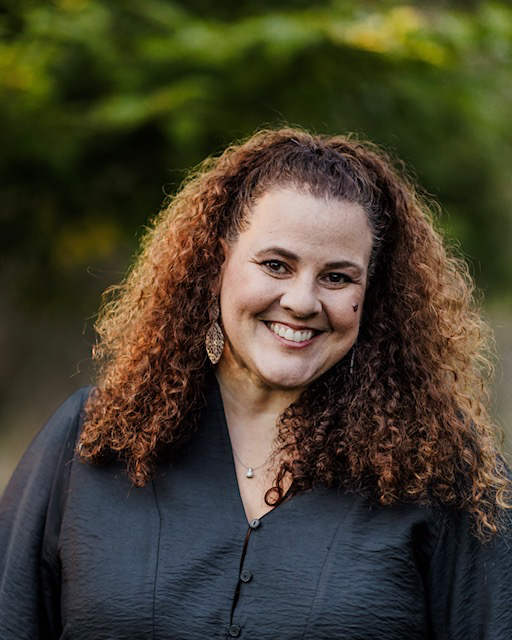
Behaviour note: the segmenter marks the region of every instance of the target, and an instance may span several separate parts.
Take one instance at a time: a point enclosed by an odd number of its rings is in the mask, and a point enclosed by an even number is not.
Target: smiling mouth
[[[301,343],[308,342],[321,332],[316,330],[310,329],[295,330],[288,326],[277,322],[265,322],[266,326],[276,335],[288,341],[296,343]]]

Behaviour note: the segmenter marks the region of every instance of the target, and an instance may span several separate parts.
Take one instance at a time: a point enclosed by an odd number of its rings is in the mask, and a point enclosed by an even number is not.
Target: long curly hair
[[[98,383],[88,399],[78,450],[83,461],[100,463],[114,457],[122,460],[135,487],[148,483],[158,458],[172,459],[197,428],[211,367],[205,352],[205,333],[211,324],[224,256],[221,240],[232,242],[250,221],[251,206],[267,190],[276,186],[292,186],[321,197],[336,198],[360,204],[366,212],[373,237],[368,283],[351,375],[345,358],[316,380],[278,418],[276,443],[283,456],[272,487],[264,497],[270,506],[283,500],[283,482],[287,473],[291,475],[290,495],[320,485],[358,492],[383,505],[404,502],[451,506],[471,512],[478,537],[490,537],[498,531],[502,510],[510,507],[510,481],[486,407],[492,371],[492,337],[476,305],[473,284],[465,261],[448,250],[434,224],[433,207],[389,156],[374,145],[348,136],[313,135],[300,129],[263,130],[202,163],[161,211],[145,235],[140,254],[122,284],[108,290],[96,326],[98,341],[92,353],[98,364]]]

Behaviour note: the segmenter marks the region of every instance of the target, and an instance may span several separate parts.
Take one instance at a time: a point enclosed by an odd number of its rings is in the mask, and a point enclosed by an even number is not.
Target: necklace
[[[255,467],[253,466],[249,466],[242,462],[238,455],[232,446],[233,453],[235,457],[242,466],[247,470],[246,474],[245,474],[247,478],[253,478],[255,475],[254,471],[259,469],[263,467],[267,463],[269,459],[271,454],[269,455],[263,463]]]

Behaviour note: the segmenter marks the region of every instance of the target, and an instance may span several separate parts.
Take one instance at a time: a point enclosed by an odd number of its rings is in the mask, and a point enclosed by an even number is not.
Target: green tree
[[[307,2],[302,0],[275,2],[144,1],[56,0],[46,3],[25,0],[8,3],[0,20],[0,88],[2,205],[4,279],[23,304],[69,303],[89,290],[96,297],[96,284],[87,273],[86,266],[123,263],[135,246],[137,230],[159,209],[164,193],[175,190],[187,167],[260,126],[288,122],[327,132],[352,132],[373,139],[404,159],[424,186],[443,204],[442,223],[472,260],[477,278],[490,296],[502,296],[512,285],[512,269],[508,249],[512,227],[512,194],[508,172],[512,155],[509,121],[511,110],[512,7],[498,3]]]

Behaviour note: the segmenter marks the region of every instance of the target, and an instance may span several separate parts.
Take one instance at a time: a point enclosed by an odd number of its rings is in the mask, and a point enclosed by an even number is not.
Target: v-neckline
[[[292,496],[287,496],[288,490],[285,495],[285,499],[279,504],[273,507],[260,516],[248,520],[238,480],[233,450],[225,413],[223,401],[219,385],[215,375],[212,375],[213,395],[216,411],[220,424],[223,442],[226,454],[229,459],[229,484],[234,494],[237,505],[237,510],[248,527],[254,519],[260,521],[264,518],[267,518],[270,514],[280,507],[292,501]]]

